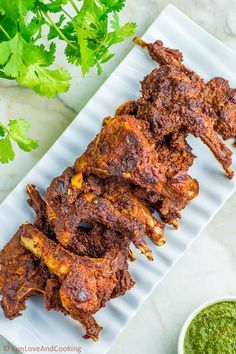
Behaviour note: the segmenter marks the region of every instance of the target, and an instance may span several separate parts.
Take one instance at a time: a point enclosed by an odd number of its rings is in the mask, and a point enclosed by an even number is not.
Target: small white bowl
[[[184,340],[187,329],[191,322],[200,311],[201,313],[201,311],[209,306],[219,302],[230,301],[236,301],[236,296],[233,296],[229,297],[222,297],[211,300],[204,303],[195,309],[189,316],[183,325],[179,336],[178,345],[178,354],[184,354]]]

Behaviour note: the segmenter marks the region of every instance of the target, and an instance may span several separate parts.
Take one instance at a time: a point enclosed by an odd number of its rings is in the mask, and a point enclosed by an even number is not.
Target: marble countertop
[[[117,340],[110,354],[173,354],[177,352],[177,346],[178,334],[185,319],[192,310],[206,300],[216,297],[227,295],[236,295],[236,239],[233,214],[236,207],[236,194],[231,198],[189,249],[175,267],[157,288],[149,299],[142,306],[135,317],[131,320],[125,330]],[[68,125],[96,90],[110,74],[130,49],[133,43],[128,41],[117,47],[115,59],[105,66],[103,74],[98,78],[94,73],[90,73],[83,81],[78,71],[70,67],[73,79],[70,91],[54,100],[50,100],[37,96],[31,91],[4,80],[0,81],[0,112],[2,120],[6,119],[24,117],[31,123],[31,136],[37,137],[41,141],[40,148],[29,154],[17,150],[16,160],[8,165],[0,165],[0,203],[12,189],[43,155]],[[236,50],[236,0],[231,0],[127,0],[127,5],[122,15],[124,21],[134,20],[138,25],[138,34],[143,33],[168,3],[173,4],[208,31],[231,47]],[[0,347],[5,343],[5,339],[0,339]],[[62,61],[63,66],[68,66]]]

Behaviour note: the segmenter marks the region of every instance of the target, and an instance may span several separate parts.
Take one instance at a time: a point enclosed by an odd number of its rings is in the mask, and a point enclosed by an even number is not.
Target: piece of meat
[[[159,161],[167,166],[166,176],[168,181],[167,184],[169,188],[174,190],[179,197],[177,198],[164,198],[153,195],[152,199],[154,203],[153,207],[158,211],[164,221],[168,223],[171,223],[180,217],[180,212],[188,205],[190,201],[198,195],[199,191],[199,186],[197,180],[188,175],[187,172],[192,165],[195,157],[192,152],[192,150],[186,140],[186,131],[180,131],[167,137],[157,146],[159,158]]]
[[[153,255],[143,239],[146,233],[153,241],[159,245],[164,244],[164,238],[163,233],[164,225],[151,214],[144,202],[136,198],[132,194],[132,188],[128,182],[111,177],[101,180],[97,177],[91,178],[83,177],[79,186],[75,183],[78,174],[73,174],[73,168],[65,170],[62,175],[53,180],[47,192],[47,214],[57,238],[61,244],[65,246],[73,240],[90,237],[89,231],[79,227],[81,223],[86,222],[90,224],[99,223],[111,230],[116,231],[122,240],[127,239],[132,242],[151,260]]]
[[[158,40],[153,43],[147,43],[139,37],[134,38],[134,42],[143,48],[148,50],[148,52],[152,59],[161,65],[173,65],[180,66],[183,60],[183,56],[181,52],[177,49],[173,49],[169,48],[163,46],[163,42],[159,40]]]
[[[66,250],[62,247],[46,237],[39,229],[32,225],[28,224],[22,226],[20,237],[22,245],[45,264],[52,273],[56,275],[60,283],[59,295],[63,308],[74,318],[78,319],[92,315],[105,305],[108,300],[114,296],[120,279],[117,278],[116,273],[124,264],[125,255],[114,250],[113,255],[110,254],[110,258],[98,258],[80,257]],[[86,336],[90,336],[87,330]],[[95,336],[93,339],[97,339]]]
[[[181,171],[187,172],[190,167],[191,167],[196,156],[192,153],[192,149],[188,143],[186,139],[187,135],[186,129],[181,129],[177,131],[166,136],[159,141],[157,141],[155,146],[158,156],[158,163],[166,166],[165,174],[167,179],[173,176]],[[138,102],[134,101],[128,101],[118,108],[116,112],[115,117],[121,117],[122,119],[123,112],[127,112],[127,114],[136,116],[139,105],[138,107]],[[132,109],[135,105],[136,110]]]
[[[222,142],[214,129],[214,123],[211,117],[206,113],[205,106],[206,85],[202,79],[195,73],[185,67],[182,63],[182,56],[179,51],[174,50],[164,47],[162,41],[157,41],[154,43],[148,44],[139,39],[136,42],[146,48],[151,56],[161,66],[153,70],[151,74],[146,76],[142,83],[142,97],[138,100],[139,106],[136,117],[149,122],[153,133],[159,141],[165,136],[182,129],[188,133],[200,138],[211,150],[215,156],[222,165],[229,179],[233,177],[232,164],[232,153]]]
[[[136,116],[138,108],[138,102],[133,100],[128,100],[130,101],[127,101],[118,107],[115,113],[115,117],[128,115],[131,116]]]
[[[180,211],[186,207],[192,199],[198,195],[199,190],[198,181],[187,174],[188,169],[192,166],[195,157],[192,152],[192,150],[186,140],[186,131],[180,131],[167,137],[161,142],[157,146],[159,158],[159,161],[167,166],[167,170],[166,172],[168,188],[174,190],[178,198],[163,198],[157,195],[152,195],[151,197],[154,203],[153,207],[158,211],[164,221],[168,223],[171,223],[180,217]]]
[[[122,295],[134,285],[134,283],[128,271],[128,261],[130,258],[130,253],[129,244],[128,240],[123,237],[118,233],[112,230],[108,229],[103,225],[99,224],[95,224],[90,228],[84,228],[83,231],[85,232],[78,232],[76,235],[72,236],[68,243],[62,246],[71,252],[77,255],[81,256],[85,256],[93,258],[109,258],[114,252],[114,250],[123,254],[123,260],[120,264],[116,272],[116,275],[119,280],[115,289],[112,295],[114,297]]]
[[[89,145],[85,153],[76,160],[74,167],[77,173],[90,174],[96,174],[101,178],[105,178],[111,176],[121,177],[134,184],[156,190],[159,190],[165,182],[165,167],[158,165],[157,155],[155,149],[155,143],[150,133],[149,124],[138,120],[131,116],[123,116],[109,121],[94,140]]]
[[[25,301],[30,297],[38,293],[43,294],[45,301],[46,309],[51,310],[60,311],[67,315],[72,315],[74,319],[80,321],[86,330],[85,338],[92,338],[96,340],[102,328],[96,324],[96,322],[90,314],[70,313],[63,307],[58,290],[58,280],[39,259],[21,245],[20,240],[21,234],[25,235],[27,230],[31,232],[39,232],[39,230],[30,225],[22,225],[16,235],[15,235],[0,253],[0,292],[2,295],[1,305],[6,317],[13,319],[21,314],[25,307]],[[123,248],[122,252],[122,257],[119,257],[115,267],[116,271],[117,282],[111,294],[111,298],[122,295],[135,284],[129,274],[127,261],[128,257],[128,250]],[[104,252],[108,257],[107,248]],[[100,247],[96,244],[97,252]],[[74,246],[74,251],[79,251]],[[90,252],[95,252],[95,250],[90,250]],[[110,244],[111,253],[112,248]],[[96,242],[94,241],[93,247]]]
[[[190,201],[198,195],[199,191],[199,186],[197,181],[189,176],[184,172],[180,172],[173,176],[170,180],[170,188],[177,190],[180,198],[176,199],[165,198],[155,193],[151,192],[147,193],[144,189],[136,188],[134,191],[134,195],[141,199],[149,202],[152,208],[158,212],[162,218],[165,223],[172,224],[175,228],[177,225],[177,219],[181,218],[180,211],[188,205]]]
[[[165,164],[167,166],[166,173],[167,179],[171,178],[180,172],[188,172],[189,168],[193,165],[194,160],[196,156],[192,153],[192,149],[186,140],[187,136],[185,130],[181,130],[166,137],[156,146],[159,158],[159,163]]]
[[[35,185],[29,184],[28,184],[26,188],[26,190],[29,196],[28,203],[29,206],[34,210],[35,214],[35,216],[34,225],[44,232],[47,236],[53,239],[55,239],[55,234],[49,222],[48,223],[46,208],[46,203],[41,196]]]
[[[44,297],[46,309],[49,311],[51,310],[59,312],[65,314],[63,315],[68,315],[73,316],[72,318],[80,323],[86,332],[84,338],[88,339],[90,338],[96,341],[98,339],[100,331],[102,330],[102,327],[98,325],[96,321],[93,316],[89,314],[77,313],[71,313],[64,308],[61,300],[60,293],[60,289],[61,285],[57,277],[48,280],[46,285]]]
[[[179,196],[179,190],[176,186],[172,188],[171,183],[173,175],[178,173],[177,170],[182,172],[192,164],[194,156],[191,152],[191,150],[185,139],[186,135],[184,131],[172,133],[172,137],[165,137],[166,143],[163,138],[159,143],[151,135],[149,123],[140,125],[138,120],[131,116],[118,116],[114,119],[108,121],[105,126],[97,137],[88,147],[86,151],[80,158],[76,160],[75,167],[77,174],[72,181],[72,185],[77,189],[81,188],[84,175],[92,173],[104,178],[115,176],[125,180],[135,185],[145,189],[147,194],[154,192],[161,199],[173,200],[175,205],[178,200],[182,198],[182,192]],[[185,203],[181,205],[186,205],[193,197],[189,198],[189,191],[186,189]],[[168,140],[175,143],[172,149],[168,145]],[[116,149],[116,159],[113,153]],[[184,145],[184,149],[179,148]]]
[[[20,243],[20,238],[22,226],[17,233],[13,237],[6,245],[0,253],[0,292],[2,296],[1,306],[6,317],[13,320],[15,317],[20,316],[22,311],[26,308],[25,301],[30,297],[38,293],[43,293],[48,278],[50,274],[46,266],[30,252],[25,249]]]
[[[168,135],[156,143],[156,150],[158,154],[158,162],[161,164],[166,166],[166,171],[165,173],[167,180],[165,189],[169,191],[169,196],[167,197],[146,189],[137,187],[135,189],[135,195],[143,200],[148,200],[151,205],[161,216],[165,222],[176,225],[177,221],[176,219],[180,218],[180,212],[191,200],[197,196],[199,190],[197,181],[193,179],[186,173],[193,163],[195,156],[192,152],[192,150],[186,140],[186,130],[181,130]],[[138,101],[128,101],[117,109],[115,117],[122,116],[124,113],[136,116],[138,108]],[[180,185],[178,187],[178,181]]]
[[[118,210],[140,220],[144,226],[144,231],[147,236],[155,243],[160,246],[165,242],[163,234],[164,225],[162,222],[152,215],[152,211],[148,207],[148,206],[134,195],[134,188],[128,182],[121,179],[115,177],[111,177],[102,181],[102,196],[111,202],[115,207]]]
[[[114,248],[122,248],[127,246],[125,238],[121,238],[119,234],[114,231],[108,229],[103,225],[98,223],[93,225],[84,227],[82,226],[77,229],[77,233],[71,235],[70,239],[63,239],[63,244],[61,243],[64,247],[72,252],[81,256],[86,256],[90,257],[95,258],[105,257],[107,253],[114,250]]]
[[[222,139],[236,138],[236,89],[232,89],[229,85],[228,81],[220,77],[216,77],[209,81],[206,86],[207,90],[206,99],[206,110],[209,115],[213,118],[214,125],[214,129],[224,138]]]

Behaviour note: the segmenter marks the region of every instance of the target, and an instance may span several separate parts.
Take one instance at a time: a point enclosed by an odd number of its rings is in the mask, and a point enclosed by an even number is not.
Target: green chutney
[[[236,301],[222,301],[209,306],[204,309],[193,318],[187,329],[184,339],[184,354],[236,354]]]

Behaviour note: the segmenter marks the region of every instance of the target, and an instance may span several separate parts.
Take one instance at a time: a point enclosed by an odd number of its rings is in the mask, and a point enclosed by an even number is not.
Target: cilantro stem
[[[74,21],[73,17],[65,10],[62,8],[62,12],[66,15],[72,20]]]
[[[42,29],[40,26],[40,28],[37,35],[34,40],[34,43],[39,40],[42,36]]]
[[[2,26],[1,24],[0,27],[1,30],[10,41],[11,39],[11,37],[10,36]]]
[[[69,1],[76,12],[78,15],[79,13],[79,11],[76,5],[73,0],[69,0]]]
[[[32,40],[35,42],[41,38],[42,34],[42,27],[40,26],[37,36]],[[36,14],[37,19],[39,22],[40,18],[40,14],[38,9],[37,8],[35,12]]]
[[[47,19],[50,23],[55,29],[61,38],[67,42],[69,46],[70,46],[74,49],[77,50],[77,47],[70,42],[67,38],[61,31],[51,18],[48,14],[44,13],[43,14]]]

